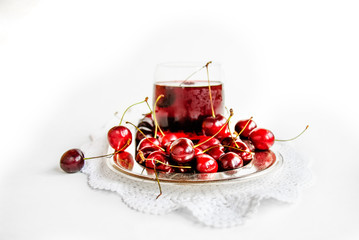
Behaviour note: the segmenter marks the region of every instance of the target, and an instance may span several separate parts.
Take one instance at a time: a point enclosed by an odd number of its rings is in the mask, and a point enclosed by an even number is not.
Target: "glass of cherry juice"
[[[203,119],[209,116],[213,115],[212,110],[212,103],[214,114],[224,114],[224,99],[223,84],[221,78],[221,68],[219,64],[209,63],[211,64],[199,63],[164,63],[158,65],[155,72],[154,103],[160,95],[164,95],[158,101],[155,109],[157,122],[163,130],[168,130],[172,132],[186,132],[201,133],[201,127]]]

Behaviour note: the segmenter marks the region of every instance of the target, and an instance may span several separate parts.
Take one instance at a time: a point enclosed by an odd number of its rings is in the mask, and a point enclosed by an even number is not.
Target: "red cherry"
[[[237,139],[235,139],[231,137],[227,137],[221,140],[221,144],[224,146],[231,146],[231,144]]]
[[[136,137],[136,142],[137,146],[138,144],[142,139],[147,138],[153,137],[153,130],[150,129],[145,127],[139,127],[137,131],[136,132],[135,139]]]
[[[111,147],[115,149],[117,151],[121,150],[122,151],[124,150],[131,144],[132,140],[132,135],[130,131],[127,127],[123,126],[115,126],[108,131],[108,141]]]
[[[232,147],[228,149],[229,151],[234,152],[240,156],[243,160],[244,161],[249,161],[253,159],[253,156],[250,150],[246,144],[242,141],[237,139],[237,140],[230,145]]]
[[[216,160],[217,160],[225,153],[224,151],[224,147],[222,145],[218,145],[216,146],[211,148],[207,151],[205,152],[210,155]]]
[[[200,155],[198,154],[203,154],[203,153],[202,149],[198,148],[195,148],[195,156]]]
[[[243,161],[241,157],[237,154],[233,152],[229,152],[224,154],[220,157],[218,162],[221,169],[224,170],[230,170],[238,168],[243,166]]]
[[[167,164],[169,164],[169,156],[168,156],[162,151],[158,150],[151,153],[147,156],[145,166],[152,169],[156,168],[156,170],[168,172],[173,168]]]
[[[246,144],[250,151],[253,152],[255,151],[255,147],[251,141],[247,139],[243,139],[242,141]]]
[[[164,146],[169,143],[174,142],[172,141],[179,139],[177,138],[181,138],[177,135],[179,134],[173,133],[167,133],[163,136],[161,136],[160,135],[159,140],[162,145],[163,146]]]
[[[134,160],[132,154],[131,154],[128,152],[122,151],[124,152],[119,152],[115,153],[114,158],[115,163],[116,163],[121,166],[125,168],[125,169],[132,170],[134,165]]]
[[[272,165],[275,161],[276,159],[276,155],[270,150],[265,150],[267,151],[262,151],[256,152],[256,153],[254,157],[253,164],[258,170],[262,170],[267,168]]]
[[[250,119],[245,119],[247,120],[239,120],[236,124],[235,126],[235,130],[238,134],[239,133],[241,132],[240,136],[243,137],[248,137],[250,132],[256,128],[257,126],[257,125],[254,121]]]
[[[170,154],[173,160],[175,161],[179,164],[184,164],[190,162],[193,158],[195,154],[194,146],[192,141],[186,138],[180,138],[172,142],[172,143],[170,147]]]
[[[140,141],[137,147],[137,150],[140,150],[148,147],[160,149],[159,148],[160,143],[159,140],[153,137],[149,137],[151,138],[145,138]]]
[[[63,154],[60,160],[60,165],[61,169],[68,173],[74,173],[80,171],[84,165],[84,155],[82,151],[78,149],[70,149]]]
[[[221,145],[221,143],[217,138],[213,137],[213,138],[209,136],[204,136],[200,138],[200,140],[197,145],[199,146],[197,147],[203,150],[205,150],[214,146]]]
[[[273,133],[269,130],[262,128],[257,128],[250,132],[249,137],[249,138],[257,150],[267,150],[274,144],[275,138]]]
[[[230,134],[228,127],[228,124],[227,124],[226,124],[227,120],[223,115],[219,114],[218,114],[214,117],[212,116],[205,118],[202,124],[202,130],[204,135],[208,136],[212,136],[216,134],[218,132],[220,133],[217,134],[215,138],[222,139],[231,135]],[[223,129],[220,132],[219,131],[221,128]],[[225,124],[227,125],[225,126],[224,126]]]
[[[196,159],[196,170],[201,173],[214,173],[218,171],[218,164],[216,160],[214,158],[207,154],[200,154],[195,157]]]
[[[135,160],[142,165],[145,165],[145,158],[147,158],[149,154],[160,149],[156,148],[158,147],[154,147],[148,146],[143,148],[137,152]]]

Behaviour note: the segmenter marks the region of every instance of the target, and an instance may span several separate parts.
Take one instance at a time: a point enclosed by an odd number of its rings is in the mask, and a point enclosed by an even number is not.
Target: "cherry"
[[[204,154],[197,155],[195,158],[196,158],[196,170],[201,173],[214,173],[218,171],[218,164],[216,160],[212,157],[209,155],[204,153]]]
[[[115,163],[116,163],[121,166],[125,168],[125,169],[132,170],[134,165],[134,160],[132,154],[128,153],[130,152],[122,151],[124,152],[118,152],[113,156]]]
[[[153,137],[153,130],[146,127],[141,126],[143,127],[138,127],[139,130],[136,131],[136,144],[137,146],[139,142],[143,139],[147,137]]]
[[[222,170],[230,170],[238,168],[243,166],[243,161],[241,157],[237,154],[233,152],[229,152],[224,154],[218,160],[219,165]]]
[[[212,147],[208,149],[205,153],[206,153],[210,155],[216,160],[217,160],[225,153],[224,151],[224,147],[222,145],[219,145]]]
[[[228,127],[228,122],[226,118],[222,115],[218,113],[215,117],[211,116],[204,119],[202,125],[202,130],[204,135],[209,136],[213,136],[217,133],[216,137],[219,139],[223,139],[226,137],[230,136],[230,133]]]
[[[200,154],[204,154],[203,153],[202,149],[198,148],[195,148],[195,151],[194,155],[196,156]]]
[[[248,147],[244,142],[240,140],[237,140],[233,142],[232,143],[230,146],[229,151],[237,153],[244,161],[249,161],[253,159],[253,157],[252,153]]]
[[[70,149],[63,154],[60,160],[60,165],[61,169],[68,173],[74,173],[80,171],[84,165],[84,155],[82,151],[78,149]]]
[[[158,170],[167,172],[171,171],[172,173],[172,168],[169,164],[169,156],[168,156],[162,151],[154,151],[147,156],[146,161],[145,163],[146,167]]]
[[[253,144],[257,150],[267,150],[274,144],[275,138],[273,133],[269,130],[262,128],[257,128],[253,130],[252,130],[249,135],[249,139]]]
[[[221,142],[216,138],[214,137],[204,136],[200,138],[200,140],[197,145],[198,145],[198,148],[202,149],[200,150],[205,150],[214,146],[221,145]]]
[[[147,158],[149,154],[155,151],[159,150],[158,147],[150,146],[143,148],[137,152],[135,160],[142,165],[146,164],[145,163],[145,158]]]
[[[267,151],[262,151],[256,152],[256,153],[253,160],[253,165],[259,170],[263,170],[267,168],[272,165],[275,161],[276,159],[276,155],[270,150],[265,150]]]
[[[257,125],[254,121],[250,119],[245,119],[247,120],[240,120],[236,123],[235,127],[235,131],[238,133],[240,133],[240,136],[243,137],[248,138],[250,132],[256,128],[257,126]]]
[[[137,150],[139,150],[150,147],[152,148],[156,148],[159,149],[160,147],[160,143],[158,139],[153,137],[148,137],[150,138],[145,138],[140,141],[137,147]]]
[[[116,126],[112,128],[109,130],[107,135],[109,144],[113,148],[117,151],[121,149],[122,151],[124,150],[131,144],[132,140],[132,135],[130,131],[127,127],[120,125],[121,126]]]
[[[227,137],[223,139],[222,138],[221,144],[224,146],[231,146],[231,145],[236,139],[237,138]]]
[[[113,148],[117,151],[121,150],[122,151],[124,150],[131,144],[132,140],[132,135],[130,131],[127,127],[121,125],[124,117],[126,113],[130,108],[134,106],[145,102],[148,104],[147,101],[148,101],[148,97],[146,97],[145,100],[131,105],[125,110],[121,118],[119,126],[114,127],[109,130],[107,135],[109,144]]]
[[[180,136],[182,135],[180,134],[174,133],[167,133],[163,136],[160,136],[159,139],[160,143],[161,141],[162,146],[164,146],[169,143],[171,143],[179,138],[185,136],[185,134],[182,134],[184,136]]]
[[[139,128],[142,127],[148,128],[152,130],[154,129],[154,122],[151,116],[146,116],[140,120],[138,125],[137,125]]]
[[[170,148],[170,152],[171,158],[179,164],[184,164],[190,162],[193,158],[195,154],[194,146],[192,141],[186,138],[180,138],[176,140],[171,143]]]
[[[246,144],[250,151],[253,152],[255,151],[255,147],[251,141],[247,139],[243,139],[242,141]]]

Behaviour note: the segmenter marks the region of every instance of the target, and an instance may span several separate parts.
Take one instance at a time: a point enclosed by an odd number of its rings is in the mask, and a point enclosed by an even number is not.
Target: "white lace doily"
[[[157,183],[131,179],[123,175],[116,173],[109,168],[105,159],[96,159],[85,161],[85,165],[82,170],[88,177],[88,183],[90,187],[115,192],[122,198],[123,202],[131,208],[141,212],[153,214],[166,214],[178,209],[185,208],[189,214],[192,214],[197,220],[205,225],[215,227],[229,227],[238,225],[243,223],[250,215],[256,211],[261,202],[271,198],[284,202],[292,202],[298,198],[298,194],[301,189],[309,184],[311,179],[311,173],[308,167],[308,162],[300,157],[294,150],[287,145],[276,142],[273,148],[282,154],[284,161],[283,165],[278,171],[247,181],[228,184],[210,185],[189,185],[161,184],[163,193],[157,200],[156,197],[159,192]],[[82,149],[86,156],[99,156],[107,153],[108,147],[106,134],[101,134],[84,145]]]

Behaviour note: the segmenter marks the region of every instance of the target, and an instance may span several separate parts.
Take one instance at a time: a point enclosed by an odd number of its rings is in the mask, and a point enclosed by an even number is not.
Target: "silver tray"
[[[276,151],[271,151],[267,154],[273,154],[273,160],[270,162],[266,162],[262,161],[257,152],[251,162],[240,168],[233,170],[211,173],[168,173],[157,171],[158,178],[161,183],[184,184],[217,184],[239,182],[263,176],[278,170],[282,167],[284,159],[280,153]],[[124,164],[115,160],[113,157],[107,159],[107,164],[110,169],[117,173],[136,180],[149,181],[157,181],[155,173],[153,169],[146,168],[139,164],[134,160],[132,164],[127,162]],[[260,154],[264,154],[262,151]]]

